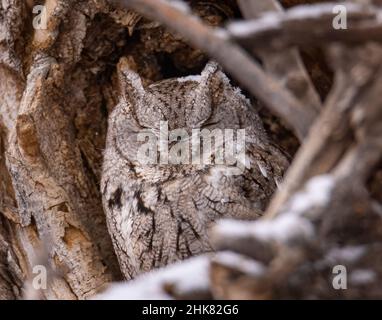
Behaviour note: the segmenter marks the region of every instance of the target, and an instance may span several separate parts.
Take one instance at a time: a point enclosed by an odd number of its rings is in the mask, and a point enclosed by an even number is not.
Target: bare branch
[[[320,99],[305,68],[299,52],[294,48],[287,50],[283,50],[279,52],[271,52],[258,49],[256,50],[256,54],[260,56],[267,72],[282,83],[287,89],[291,90],[294,95],[299,98],[302,103],[308,108],[314,108],[313,112],[319,112],[322,106]],[[243,14],[246,19],[252,19],[256,18],[261,14],[268,12],[282,12],[282,8],[277,1],[273,0],[254,1],[248,0],[239,0],[239,5]]]
[[[330,4],[321,4],[306,6],[299,6],[283,12],[265,14],[256,20],[233,23],[228,27],[228,31],[231,37],[244,46],[252,49],[265,48],[275,50],[280,50],[287,47],[296,46],[324,44],[331,42],[339,41],[353,44],[362,43],[366,41],[382,41],[382,11],[376,7],[353,4],[343,4],[347,9],[347,29],[335,29],[333,26],[333,20],[335,16],[332,9],[339,3],[332,3]]]
[[[329,172],[333,169],[354,142],[354,134],[359,143],[363,143],[364,139],[369,139],[367,146],[380,137],[380,123],[380,103],[376,93],[381,91],[381,86],[378,80],[380,76],[380,57],[381,51],[379,47],[371,44],[362,48],[351,50],[341,47],[334,47],[332,51],[332,59],[337,67],[337,77],[335,86],[327,100],[326,105],[320,116],[312,127],[310,133],[295,158],[286,176],[282,189],[277,192],[268,209],[266,217],[271,218],[275,216],[292,194],[312,176]],[[364,154],[364,162],[357,163],[359,168],[362,164],[367,167],[357,169],[365,175],[372,167]],[[354,115],[357,111],[362,123],[354,123]],[[371,158],[379,158],[373,151]],[[347,166],[348,170],[355,170],[354,166]],[[350,75],[347,70],[354,70]],[[353,177],[357,176],[354,171]],[[353,164],[358,162],[353,160]]]

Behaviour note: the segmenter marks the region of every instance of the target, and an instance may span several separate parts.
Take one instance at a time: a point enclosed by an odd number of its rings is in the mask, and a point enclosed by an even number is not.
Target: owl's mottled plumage
[[[238,89],[231,86],[228,79],[215,63],[210,62],[200,76],[164,80],[143,88],[139,76],[127,68],[122,61],[119,66],[121,89],[120,101],[110,116],[101,187],[104,207],[107,217],[109,230],[124,274],[129,279],[141,273],[199,253],[212,250],[208,237],[208,229],[214,220],[224,217],[241,218],[245,219],[258,217],[281,179],[288,162],[283,154],[269,142],[260,120],[254,109]],[[207,165],[143,165],[137,159],[137,151],[143,142],[137,142],[137,134],[144,129],[158,134],[160,120],[169,122],[169,130],[184,128],[190,133],[192,128],[246,129],[246,157],[250,165],[241,175],[226,175],[221,166]]]

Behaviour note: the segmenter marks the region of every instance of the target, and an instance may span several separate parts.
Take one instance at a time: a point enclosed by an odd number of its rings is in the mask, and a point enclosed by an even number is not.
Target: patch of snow
[[[234,268],[243,272],[244,273],[254,276],[261,276],[265,271],[264,265],[254,260],[246,258],[242,255],[227,251],[221,252],[216,255],[213,260],[225,266]]]
[[[352,272],[351,273],[349,279],[350,283],[354,285],[362,285],[369,284],[375,281],[377,277],[377,275],[375,271],[368,269],[359,269]]]
[[[269,13],[271,14],[266,14],[260,18],[252,21],[238,22],[230,23],[227,28],[228,32],[233,35],[239,37],[243,37],[248,36],[255,33],[259,33],[271,29],[277,29],[280,23],[279,14]]]
[[[178,82],[186,82],[191,81],[200,83],[201,81],[201,76],[199,75],[189,75],[191,76],[182,77],[177,79]]]
[[[335,181],[333,177],[329,175],[321,175],[312,178],[308,181],[306,185],[304,190],[294,195],[290,201],[287,205],[287,211],[290,213],[294,213],[299,215],[307,212],[311,208],[321,206],[325,206],[329,201],[331,192],[335,184]]]
[[[286,20],[291,20],[312,19],[327,15],[331,16],[334,15],[333,10],[337,4],[318,4],[313,6],[309,5],[295,7],[284,12],[270,12],[263,14],[260,18],[249,21],[231,23],[227,29],[232,36],[242,37],[250,36],[252,34],[260,33],[265,31],[280,28],[280,23]],[[361,5],[346,3],[348,4],[342,4],[346,7],[347,12],[363,10]]]
[[[248,236],[248,237],[252,237],[253,235],[253,227],[254,223],[243,222],[238,220],[230,219],[223,219],[217,221],[214,227],[214,232],[215,232],[220,235],[222,235],[228,238],[240,238]]]
[[[164,300],[173,298],[163,290],[165,285],[175,285],[178,292],[190,292],[208,290],[209,286],[209,255],[195,257],[170,265],[162,269],[155,270],[137,277],[136,279],[123,283],[112,285],[110,289],[95,297],[95,299],[104,300],[155,300],[153,299]]]
[[[214,231],[218,236],[232,238],[242,238],[247,237],[256,239],[266,242],[273,241],[285,243],[294,241],[298,239],[308,239],[314,237],[315,233],[314,226],[306,216],[309,216],[307,211],[312,207],[323,206],[329,202],[331,192],[335,184],[334,178],[329,175],[321,175],[313,178],[307,182],[304,190],[296,194],[287,205],[285,211],[273,219],[269,220],[259,220],[251,223],[232,220],[227,219],[218,221],[215,226]]]
[[[287,16],[291,19],[306,19],[317,18],[326,14],[334,15],[333,10],[339,3],[330,4],[322,3],[324,4],[319,4],[312,6],[298,6],[287,11]],[[362,6],[360,5],[348,3],[340,3],[346,8],[347,12],[352,11],[357,11],[362,10]]]
[[[214,231],[215,232],[220,235],[229,238],[242,238],[247,237],[257,239],[264,242],[273,241],[287,242],[292,241],[298,238],[309,238],[314,236],[314,227],[308,220],[302,217],[294,215],[287,215],[283,214],[271,220],[259,220],[251,223],[226,219],[218,221],[215,226]]]
[[[335,248],[330,250],[326,257],[326,260],[336,262],[341,262],[348,263],[356,261],[364,255],[365,251],[365,247],[363,246],[345,246],[347,247],[339,248]]]
[[[174,8],[175,8],[183,13],[185,13],[187,14],[191,12],[191,10],[189,6],[186,2],[179,0],[168,0],[163,2],[170,5]]]
[[[292,241],[298,238],[310,238],[314,236],[314,228],[312,224],[306,219],[298,216],[287,214],[283,214],[278,217],[272,220],[261,220],[254,223],[253,230],[255,237],[265,242],[270,241],[278,241],[283,243]]]
[[[222,28],[218,28],[218,27],[214,29],[214,34],[219,38],[224,40],[228,40],[230,37],[230,36],[226,29]]]

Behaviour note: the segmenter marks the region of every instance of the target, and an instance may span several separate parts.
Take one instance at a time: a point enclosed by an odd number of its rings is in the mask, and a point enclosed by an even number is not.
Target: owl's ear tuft
[[[188,125],[192,127],[197,127],[199,126],[210,117],[212,110],[213,93],[219,88],[222,78],[223,74],[218,64],[213,61],[209,61],[202,72],[197,88],[193,91],[192,99],[193,103],[191,103],[192,107],[188,112],[187,118],[188,119]]]
[[[201,77],[201,86],[208,87],[210,86],[215,79],[219,79],[221,74],[222,74],[221,69],[217,62],[213,61],[209,61],[202,72]]]
[[[117,68],[118,75],[121,94],[122,98],[134,104],[144,96],[145,92],[140,76],[134,71],[129,67],[129,63],[127,58],[123,57],[119,62]]]

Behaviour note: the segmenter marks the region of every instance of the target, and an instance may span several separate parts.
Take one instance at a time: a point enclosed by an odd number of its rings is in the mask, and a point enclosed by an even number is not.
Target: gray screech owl
[[[101,185],[104,209],[107,215],[108,226],[121,267],[126,278],[130,279],[143,272],[213,249],[208,238],[208,229],[215,220],[222,218],[253,219],[259,217],[288,165],[287,159],[268,139],[258,115],[247,99],[241,94],[239,89],[233,87],[215,62],[208,63],[201,75],[160,81],[144,88],[138,75],[129,70],[123,58],[118,67],[121,90],[120,101],[110,116],[107,143],[105,152]],[[160,121],[168,121],[168,130],[183,129],[191,135],[192,129],[207,129],[211,131],[215,129],[245,129],[245,150],[246,166],[240,174],[229,174],[232,165],[218,165],[213,162],[204,164],[183,163],[179,164],[143,164],[138,155],[140,149],[147,141],[139,137],[140,132],[148,132],[159,138],[160,132]],[[216,137],[215,145],[225,146]],[[175,141],[169,143],[170,150],[177,140],[175,136]],[[214,153],[209,159],[213,159]]]

